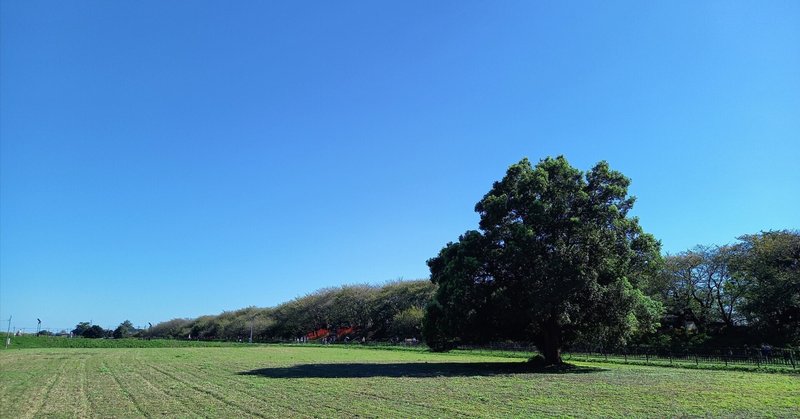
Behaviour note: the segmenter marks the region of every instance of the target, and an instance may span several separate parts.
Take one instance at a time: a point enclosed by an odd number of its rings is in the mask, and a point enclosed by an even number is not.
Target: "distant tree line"
[[[89,322],[81,322],[76,325],[76,328],[71,331],[72,335],[77,337],[92,338],[113,338],[117,339],[135,337],[139,336],[142,330],[135,328],[133,324],[127,319],[116,328],[112,330],[104,328],[98,325],[93,325]],[[39,332],[41,336],[43,333]]]
[[[333,336],[336,330],[348,330],[347,336],[340,337],[349,340],[362,339],[387,341],[401,339],[422,338],[421,328],[426,306],[433,294],[435,286],[426,280],[397,281],[381,285],[350,285],[323,289],[270,308],[251,307],[190,319],[175,319],[159,323],[139,333],[143,337],[185,339],[220,340],[247,340],[250,335],[250,329],[252,324],[254,340],[259,342],[282,341],[292,341],[319,330],[329,330]]]
[[[746,345],[800,345],[800,233],[796,230],[764,232],[741,236],[735,244],[718,246],[699,246],[678,254],[665,256],[661,271],[644,284],[644,292],[663,304],[664,312],[659,330],[643,338],[642,342],[663,346],[683,347]]]

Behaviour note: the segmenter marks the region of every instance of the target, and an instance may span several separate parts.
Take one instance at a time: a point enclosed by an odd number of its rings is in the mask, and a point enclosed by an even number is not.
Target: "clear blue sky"
[[[641,224],[672,253],[700,244],[724,244],[742,234],[800,226],[800,1],[556,2],[204,2],[3,1],[0,17],[0,321],[13,314],[15,327],[35,327],[37,316],[49,328],[69,328],[84,320],[112,328],[127,318],[139,325],[256,305],[268,307],[325,286],[428,277],[425,261],[462,232],[478,227],[473,206],[514,161],[562,154],[584,171],[601,159],[631,178]]]

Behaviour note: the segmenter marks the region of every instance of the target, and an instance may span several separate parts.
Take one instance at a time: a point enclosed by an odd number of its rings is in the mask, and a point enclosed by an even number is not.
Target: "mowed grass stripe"
[[[197,354],[210,354],[194,349],[190,351],[178,351],[161,366],[169,366],[170,370],[179,369],[181,374],[194,376],[187,381],[202,381],[208,384],[219,383],[228,391],[234,390],[252,396],[254,405],[282,405],[294,415],[332,416],[351,415],[371,416],[391,414],[403,416],[429,416],[435,412],[437,416],[461,416],[470,414],[463,407],[463,403],[455,403],[451,406],[438,406],[423,399],[415,400],[404,395],[403,389],[392,386],[392,393],[380,393],[380,389],[386,388],[386,382],[376,384],[376,379],[340,379],[323,379],[305,378],[301,379],[267,378],[249,375],[231,374],[232,371],[245,371],[248,364],[240,362],[238,357],[217,358],[212,355],[192,367],[184,362]],[[381,351],[377,354],[372,350],[349,348],[350,353],[342,353],[341,349],[336,348],[326,352],[328,348],[310,347],[270,347],[248,350],[242,349],[249,357],[272,362],[278,361],[280,366],[292,366],[281,362],[283,357],[274,354],[285,354],[298,361],[315,359],[320,355],[327,355],[338,361],[352,361],[352,357],[360,354],[387,355],[387,351]],[[263,382],[264,391],[251,391],[254,382]],[[418,359],[421,353],[402,353],[401,357]],[[184,368],[172,368],[174,363],[184,364]],[[413,385],[413,381],[406,381],[404,385]],[[275,365],[267,362],[266,366]]]
[[[359,392],[367,397],[362,399],[380,399],[387,407],[385,413],[393,413],[392,407],[393,403],[413,403],[420,408],[417,410],[426,416],[449,417],[470,417],[478,415],[510,415],[511,411],[507,405],[497,404],[490,405],[485,403],[491,399],[484,396],[488,393],[492,393],[495,381],[507,378],[498,376],[493,379],[485,377],[438,377],[416,378],[393,378],[377,385],[368,385],[367,389]]]
[[[209,396],[208,392],[200,388],[198,384],[176,379],[172,373],[165,373],[162,366],[171,365],[168,357],[160,356],[154,361],[148,352],[140,352],[136,350],[126,350],[128,368],[150,388],[158,392],[161,396],[181,403],[179,407],[174,406],[164,414],[172,415],[186,416],[190,413],[196,416],[207,416],[212,414],[216,415],[226,412],[226,414],[240,416],[247,411],[240,409],[231,410],[232,405],[219,405],[219,400]],[[189,369],[197,366],[183,366],[183,368]],[[162,367],[154,367],[154,362]],[[144,357],[140,355],[149,355]]]
[[[354,407],[358,407],[357,411],[368,413],[372,417],[379,417],[390,415],[419,417],[421,415],[443,417],[470,417],[475,413],[462,408],[455,408],[448,406],[435,405],[421,401],[416,401],[410,398],[404,396],[400,393],[392,390],[392,386],[370,386],[371,390],[363,389],[351,392],[357,402]],[[376,390],[380,388],[389,389],[388,394]]]
[[[260,406],[271,412],[282,415],[313,417],[340,415],[348,411],[335,406],[335,400],[341,400],[341,395],[333,387],[327,386],[311,388],[310,383],[306,381],[275,379],[269,380],[259,377],[241,374],[247,368],[247,364],[243,364],[236,359],[212,357],[194,368],[190,368],[187,364],[170,364],[170,370],[180,370],[176,374],[192,377],[187,381],[198,381],[215,387],[221,391],[228,391],[233,390],[246,396],[253,405]],[[306,400],[321,400],[325,403],[301,403]],[[270,353],[261,351],[259,353]]]
[[[162,415],[167,416],[190,416],[203,417],[204,413],[194,401],[189,399],[183,394],[178,391],[175,391],[173,386],[167,387],[169,384],[158,385],[163,382],[160,380],[152,380],[150,375],[139,371],[135,371],[128,377],[135,377],[143,385],[138,387],[144,393],[150,394],[146,397],[142,397],[143,401],[141,408],[150,413],[158,412]],[[131,386],[132,392],[137,390],[137,386]],[[136,394],[142,394],[137,391]]]
[[[180,366],[173,366],[171,374],[178,375],[185,378],[179,380],[186,382],[199,382],[207,386],[214,387],[217,392],[234,392],[242,396],[233,399],[245,398],[244,404],[248,406],[247,410],[253,410],[264,416],[277,415],[290,415],[294,417],[314,417],[314,415],[296,406],[296,392],[305,390],[292,387],[287,395],[287,388],[272,387],[265,390],[262,385],[262,391],[254,390],[252,382],[245,381],[241,375],[231,373],[229,369],[224,368],[204,369],[202,375],[195,372],[191,369],[183,369],[175,372]],[[320,396],[316,392],[313,396]],[[336,413],[332,411],[326,413]]]
[[[315,394],[324,401],[313,408],[325,411],[332,409],[332,414],[343,415],[355,415],[371,417],[391,415],[404,417],[439,416],[451,417],[472,416],[473,412],[465,407],[464,399],[447,406],[431,402],[432,398],[420,398],[407,390],[421,383],[434,379],[368,377],[370,378],[305,378],[297,379],[275,378],[262,378],[267,380],[280,382],[280,387],[290,387],[293,393],[303,393],[304,397],[298,398],[314,400]],[[296,361],[301,365],[322,355],[334,362],[319,366],[321,374],[325,368],[353,361],[353,357],[384,358],[388,361],[394,361],[398,358],[421,364],[428,360],[463,361],[463,357],[407,351],[377,351],[373,349],[349,348],[345,351],[334,347],[295,347],[293,352],[290,348],[279,348],[284,352],[291,353]],[[378,366],[386,362],[375,362]],[[498,361],[507,362],[507,358]],[[298,381],[301,386],[294,386]],[[273,367],[285,366],[281,364]]]
[[[292,398],[292,394],[298,399],[307,401],[299,404],[317,417],[346,416],[374,417],[380,413],[393,413],[398,416],[409,417],[418,417],[427,413],[421,408],[419,403],[396,399],[386,403],[384,397],[378,397],[360,388],[364,383],[340,379],[315,379],[307,378],[292,380],[277,378],[271,378],[271,382],[277,390],[284,394],[286,398]],[[431,411],[427,411],[428,416]]]
[[[241,414],[243,413],[263,417],[262,413],[247,408],[241,403],[237,403],[228,399],[217,391],[210,388],[215,386],[210,383],[206,382],[201,385],[179,377],[180,374],[176,374],[155,366],[156,365],[150,365],[151,368],[165,375],[173,380],[181,383],[198,393],[205,394],[222,403],[234,409],[234,412]]]
[[[167,380],[163,380],[160,374],[155,374],[145,365],[139,362],[135,363],[137,357],[129,357],[123,364],[120,360],[115,367],[124,374],[122,380],[127,384],[128,390],[131,394],[135,394],[140,403],[140,408],[152,415],[191,417],[202,417],[208,415],[203,409],[178,390],[178,386]]]
[[[510,411],[504,406],[494,406],[490,409],[486,409],[485,404],[475,400],[474,394],[466,394],[462,397],[452,397],[456,386],[450,386],[458,377],[402,377],[338,378],[302,378],[309,385],[319,386],[315,393],[338,391],[336,400],[347,400],[348,404],[345,411],[370,416],[384,416],[388,415],[403,416],[473,416],[478,412],[486,411],[487,414],[496,414]],[[338,365],[340,361],[352,361],[354,357],[381,360],[371,365],[381,366],[389,361],[409,361],[408,366],[421,365],[429,361],[435,361],[444,365],[476,359],[468,354],[437,354],[413,351],[377,351],[373,349],[349,348],[345,351],[329,348],[301,347],[297,355],[316,352],[317,357],[330,354],[331,363],[320,366],[320,370]],[[522,362],[522,360],[510,360],[505,358],[486,357],[480,358],[480,362]],[[491,381],[484,377],[478,377],[485,386],[484,391],[491,391]],[[305,357],[297,356],[298,361],[305,361]]]
[[[31,362],[27,358],[24,363],[17,359],[9,357],[0,357],[0,408],[0,417],[12,417],[11,411],[23,411],[20,407],[32,408],[30,401],[25,396],[28,391],[41,392],[40,388],[46,386],[45,380],[56,378],[55,370],[58,366],[57,361],[44,359]]]
[[[454,382],[458,377],[439,377],[434,374],[429,377],[402,377],[403,371],[394,371],[390,368],[391,374],[400,374],[400,377],[337,378],[303,379],[320,386],[341,389],[341,400],[349,400],[348,411],[370,416],[384,416],[388,415],[405,416],[473,416],[484,409],[483,404],[475,401],[474,393],[458,398],[451,397],[453,392],[449,384]],[[334,367],[341,361],[353,361],[353,357],[380,360],[373,364],[380,370],[381,365],[395,363],[390,361],[406,361],[413,371],[415,365],[425,366],[428,361],[445,366],[449,363],[462,363],[476,358],[461,354],[437,354],[413,351],[377,351],[373,349],[362,349],[357,347],[348,349],[352,355],[346,356],[348,351],[331,352],[329,357],[335,360],[319,369]],[[522,360],[511,360],[504,358],[489,357],[480,359],[481,362],[522,362]],[[496,406],[490,411],[495,414],[506,410],[504,406]],[[316,354],[327,354],[325,350],[336,351],[336,348],[321,348]],[[313,354],[314,347],[300,348]],[[489,386],[484,389],[490,392],[491,382],[482,381]]]
[[[79,356],[71,358],[64,357],[56,359],[40,358],[38,365],[44,365],[45,369],[37,369],[33,376],[40,380],[46,381],[44,385],[37,389],[33,387],[26,390],[15,403],[19,404],[22,409],[20,417],[55,416],[88,417],[91,408],[86,398],[86,391],[82,388],[86,382],[81,378],[85,365],[85,357]]]
[[[178,390],[177,382],[187,391],[191,390],[194,394],[182,393],[183,397],[192,399],[195,405],[200,399],[205,406],[200,412],[216,409],[236,409],[239,416],[244,413],[248,416],[269,416],[288,415],[299,416],[291,408],[283,406],[277,403],[271,403],[258,397],[262,395],[243,392],[231,384],[230,379],[234,374],[229,372],[227,381],[218,383],[209,373],[223,366],[226,359],[212,359],[214,368],[209,371],[207,360],[202,358],[199,363],[191,362],[186,362],[182,359],[176,359],[176,357],[187,356],[186,351],[165,351],[157,362],[158,366],[153,365],[152,360],[135,358],[141,368],[150,370],[167,378],[152,381],[166,381],[173,384],[164,391],[172,392]],[[202,374],[196,373],[202,369]]]
[[[362,409],[356,409],[362,399],[352,385],[334,383],[329,379],[324,382],[313,379],[291,380],[279,378],[265,378],[256,376],[230,373],[233,371],[246,371],[246,365],[226,359],[213,359],[214,369],[201,364],[199,369],[181,369],[182,374],[192,375],[198,380],[225,383],[224,387],[250,395],[256,403],[282,406],[286,411],[280,413],[313,417],[347,416],[356,414],[370,416],[368,412],[376,412],[376,403],[380,404],[380,400],[370,398]],[[399,405],[395,402],[396,411],[411,415],[430,414],[430,410],[415,409],[404,403]],[[249,353],[254,356],[263,355],[263,359],[269,359],[272,351],[268,348]],[[250,391],[256,382],[264,382],[263,391]],[[292,349],[275,348],[284,353],[293,353]],[[204,375],[198,375],[197,370],[202,370]],[[305,352],[311,348],[298,348]],[[409,404],[420,404],[409,401]]]
[[[477,410],[471,409],[473,405],[468,398],[457,398],[451,403],[446,402],[454,393],[448,388],[447,383],[452,378],[440,377],[414,378],[393,377],[391,378],[347,378],[325,379],[305,379],[308,384],[316,386],[321,391],[325,388],[336,388],[339,392],[339,400],[345,400],[347,411],[371,417],[399,416],[406,417],[432,416],[441,417],[463,417],[474,416]],[[420,397],[421,393],[428,397]]]
[[[63,368],[58,380],[53,384],[44,400],[44,403],[34,416],[59,416],[85,418],[91,416],[91,411],[86,396],[86,392],[84,387],[85,383],[81,377],[85,372],[85,366],[86,358],[81,356],[65,360],[63,364]]]
[[[83,358],[81,361],[79,373],[79,379],[80,397],[82,406],[88,414],[97,410],[97,406],[92,401],[90,396],[91,392],[90,383],[88,378],[89,370],[89,359]]]
[[[163,374],[176,382],[180,382],[188,388],[193,390],[197,393],[206,395],[228,407],[235,409],[230,412],[240,415],[242,414],[261,417],[266,417],[263,413],[249,407],[240,401],[233,400],[220,392],[219,387],[208,381],[203,381],[200,383],[185,378],[186,374],[181,373],[177,371],[171,371],[166,368],[153,365],[149,365],[150,368]]]
[[[224,405],[220,406],[215,400],[208,397],[205,393],[198,391],[191,386],[173,379],[169,376],[153,368],[153,365],[143,365],[141,370],[135,372],[150,388],[156,389],[164,395],[166,399],[179,402],[182,405],[180,409],[171,409],[170,415],[190,416],[189,413],[201,417],[212,415],[219,416],[241,416],[241,410],[233,410]]]
[[[105,381],[110,378],[114,386],[120,390],[117,392],[108,392],[109,394],[114,395],[116,399],[122,399],[123,401],[112,402],[112,400],[104,399],[105,404],[112,406],[115,413],[125,409],[125,413],[134,414],[139,416],[150,417],[149,412],[142,407],[136,396],[140,392],[131,392],[129,388],[120,381],[118,372],[115,372],[116,365],[110,367],[104,359],[101,363],[103,373],[97,375],[98,377],[107,377]],[[101,383],[104,385],[113,385],[110,383]],[[125,397],[120,398],[120,394]]]
[[[30,408],[23,410],[22,418],[31,418],[36,416],[43,409],[50,398],[50,394],[59,382],[64,380],[68,362],[68,358],[64,357],[56,360],[57,371],[54,367],[53,370],[57,373],[50,375],[46,383],[42,388],[31,387],[18,402],[22,405]],[[44,371],[39,371],[41,375]]]

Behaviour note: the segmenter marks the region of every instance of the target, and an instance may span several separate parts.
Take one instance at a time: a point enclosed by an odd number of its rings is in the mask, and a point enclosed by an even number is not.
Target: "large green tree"
[[[762,338],[774,344],[800,344],[800,232],[793,230],[764,232],[740,237],[740,243],[736,245],[739,254],[733,260],[733,269],[740,278],[738,287],[743,291],[744,296],[740,308],[752,326],[758,329]]]
[[[526,158],[511,166],[502,180],[496,183],[474,208],[480,216],[479,231],[467,231],[457,242],[447,244],[438,255],[428,261],[432,282],[438,285],[437,292],[426,313],[425,336],[432,348],[444,349],[456,342],[479,342],[500,339],[530,340],[539,348],[548,364],[561,363],[560,349],[580,336],[594,336],[609,342],[623,341],[637,331],[653,330],[661,310],[660,304],[646,297],[637,287],[641,278],[655,273],[660,263],[659,244],[652,236],[643,232],[636,218],[628,216],[635,199],[627,194],[630,180],[601,161],[586,174],[571,166],[564,157],[543,159],[534,168]]]

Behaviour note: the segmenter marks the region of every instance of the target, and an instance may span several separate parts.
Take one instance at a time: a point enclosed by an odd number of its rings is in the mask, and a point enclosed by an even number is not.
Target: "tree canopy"
[[[650,279],[645,287],[645,292],[662,303],[666,309],[659,334],[645,338],[649,345],[669,346],[671,350],[703,346],[710,347],[769,344],[780,345],[800,345],[800,233],[795,230],[781,230],[740,236],[737,243],[715,246],[698,246],[678,254],[666,256],[660,274]]]
[[[742,291],[743,297],[740,310],[750,323],[758,329],[762,338],[781,344],[800,344],[800,232],[790,230],[765,232],[740,237],[739,256],[733,263],[733,268],[739,278],[738,286]]]
[[[560,349],[582,335],[591,334],[609,342],[626,340],[633,333],[653,329],[661,310],[660,304],[647,297],[637,288],[642,277],[655,274],[660,263],[659,244],[652,235],[644,233],[636,218],[627,216],[635,201],[627,192],[630,181],[619,172],[611,170],[606,162],[600,162],[585,174],[571,166],[564,157],[542,159],[534,168],[526,158],[510,167],[507,172],[477,204],[475,210],[480,216],[479,231],[469,231],[460,236],[457,242],[447,244],[438,255],[428,261],[432,282],[439,287],[426,313],[425,326],[426,339],[433,348],[444,349],[457,342],[478,342],[499,339],[530,340],[541,350],[547,363],[561,363]]]
[[[126,338],[131,337],[137,331],[133,324],[129,320],[125,320],[113,331],[112,335],[115,339]]]

